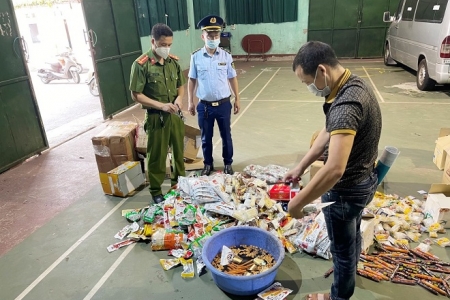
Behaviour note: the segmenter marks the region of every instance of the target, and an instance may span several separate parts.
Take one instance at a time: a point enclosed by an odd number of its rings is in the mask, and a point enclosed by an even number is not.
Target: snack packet
[[[120,248],[127,246],[131,244],[136,243],[136,240],[131,239],[127,239],[127,240],[122,241],[108,246],[107,249],[110,253],[119,249]]]
[[[284,299],[290,294],[294,291],[293,290],[283,287],[280,282],[276,282],[263,291],[258,294],[258,298],[259,297],[264,300],[280,300]]]
[[[160,263],[164,270],[166,270],[166,271],[177,266],[181,263],[179,258],[174,258],[176,259],[160,259]]]
[[[183,266],[183,270],[181,274],[181,277],[184,278],[193,278],[195,275],[193,261],[194,260],[190,259],[185,260],[184,258],[180,258],[180,261]]]

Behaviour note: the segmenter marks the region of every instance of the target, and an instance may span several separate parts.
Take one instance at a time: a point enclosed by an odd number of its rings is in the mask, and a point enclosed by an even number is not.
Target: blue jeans
[[[335,201],[335,203],[323,209],[329,238],[331,242],[330,249],[333,257],[334,273],[334,281],[331,287],[331,299],[335,300],[348,299],[353,295],[355,287],[356,270],[361,250],[361,238],[360,227],[362,212],[366,205],[370,203],[378,186],[377,181],[377,175],[374,171],[370,176],[357,185],[350,188],[342,189],[333,189],[321,196],[323,203]]]

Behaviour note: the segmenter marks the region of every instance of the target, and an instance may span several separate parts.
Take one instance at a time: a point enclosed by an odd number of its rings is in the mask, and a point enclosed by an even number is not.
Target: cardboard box
[[[311,148],[314,142],[318,136],[320,132],[320,130],[316,131],[315,131],[312,136],[310,142],[310,148]]]
[[[124,197],[135,190],[145,182],[145,179],[139,162],[128,161],[114,169],[106,173],[100,173],[100,179],[104,193],[106,194]]]
[[[449,184],[450,184],[450,151],[446,151],[447,157],[443,173],[442,183]]]
[[[203,160],[202,158],[198,158],[194,160],[185,160],[185,171],[201,170],[204,167]]]
[[[368,252],[368,251],[374,240],[374,235],[375,227],[378,223],[378,219],[376,218],[363,218],[361,221],[360,227],[361,237],[361,245],[362,251]]]
[[[436,144],[433,157],[433,162],[435,163],[439,170],[443,170],[445,165],[447,154],[447,152],[450,152],[450,128],[441,128],[438,139],[436,140]]]
[[[310,167],[310,180],[314,177],[317,172],[324,166],[324,162],[322,161],[315,161]]]
[[[136,123],[132,122],[116,122],[112,122],[101,132],[92,138],[92,142],[99,172],[102,173],[106,173],[127,161],[137,161],[136,155],[134,137],[135,135]]]
[[[198,151],[201,146],[201,133],[200,129],[190,126],[185,124],[184,150],[184,158],[191,160],[197,160]],[[140,153],[145,154],[147,149],[147,145],[144,146],[144,140],[146,144],[146,139],[139,139],[139,143],[136,144],[136,150]],[[139,131],[141,135],[143,130]],[[168,151],[171,152],[171,150]]]
[[[184,157],[189,160],[196,160],[197,158],[198,152],[201,145],[201,133],[200,129],[190,126],[185,124],[185,128],[184,149]]]
[[[425,213],[429,213],[433,219],[434,222],[446,222],[444,226],[446,228],[450,228],[450,184],[432,184],[426,201],[424,209]]]

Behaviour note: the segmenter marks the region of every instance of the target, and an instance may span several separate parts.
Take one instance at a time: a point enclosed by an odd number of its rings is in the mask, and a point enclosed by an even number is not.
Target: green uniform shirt
[[[151,99],[164,103],[173,103],[178,95],[177,89],[185,84],[186,80],[177,61],[169,56],[161,66],[151,49],[150,51],[140,56],[133,64],[131,70],[129,90],[135,92],[142,93]],[[151,107],[142,107],[145,109],[149,109]]]

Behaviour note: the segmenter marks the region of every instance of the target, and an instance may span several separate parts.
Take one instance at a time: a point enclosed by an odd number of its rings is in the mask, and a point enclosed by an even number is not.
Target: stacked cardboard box
[[[428,194],[424,209],[425,213],[430,214],[433,219],[433,221],[439,223],[443,222],[445,228],[450,228],[450,184],[432,184]]]
[[[124,197],[135,190],[145,182],[144,176],[139,162],[131,162],[129,161],[106,173],[100,173],[100,179],[103,190],[105,194],[113,195],[117,196]]]
[[[446,160],[450,160],[449,156],[446,154],[450,152],[450,128],[441,128],[440,131],[439,136],[435,143],[437,143],[436,144],[433,157],[433,161],[439,169],[439,170],[443,170],[446,164]]]
[[[446,152],[446,160],[443,173],[442,183],[450,184],[450,149],[447,149]]]
[[[185,166],[186,171],[201,169],[203,168],[203,162],[201,158],[198,158],[198,154],[201,143],[201,130],[185,124],[184,152]]]
[[[117,122],[112,122],[101,132],[92,138],[92,142],[94,150],[99,173],[106,173],[117,167],[127,161],[137,161],[136,155],[134,137],[135,135],[136,123],[132,122]]]

